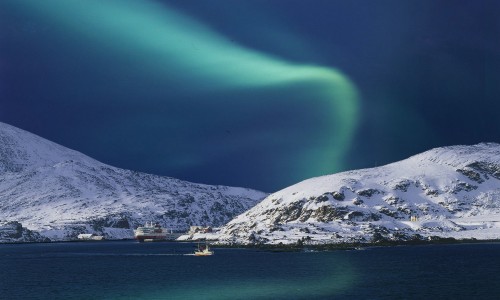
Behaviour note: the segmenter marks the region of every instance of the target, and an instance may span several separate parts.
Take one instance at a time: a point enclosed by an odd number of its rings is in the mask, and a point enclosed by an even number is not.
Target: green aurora
[[[285,159],[274,162],[269,159],[264,163],[265,167],[256,172],[270,174],[269,180],[286,170],[294,170],[284,176],[289,184],[308,177],[332,173],[343,169],[342,161],[351,144],[358,121],[359,105],[356,89],[351,81],[339,71],[335,69],[286,61],[242,46],[212,30],[207,26],[162,4],[150,1],[112,0],[107,1],[85,0],[60,1],[56,0],[38,1],[22,0],[8,3],[25,13],[35,17],[52,28],[58,28],[59,34],[76,43],[89,43],[97,45],[110,56],[133,64],[138,75],[172,87],[172,90],[196,100],[203,107],[209,104],[200,102],[205,101],[224,112],[213,119],[238,118],[247,113],[254,118],[247,117],[248,127],[253,122],[259,122],[260,114],[268,106],[278,112],[290,105],[299,108],[283,118],[306,111],[313,111],[314,117],[308,118],[297,117],[294,124],[288,127],[282,124],[276,127],[271,126],[254,131],[248,131],[236,140],[228,141],[214,136],[212,142],[207,142],[197,151],[182,145],[191,143],[189,132],[181,128],[206,125],[195,125],[197,116],[188,119],[167,113],[150,118],[142,116],[129,120],[127,125],[110,124],[103,131],[111,135],[122,128],[148,122],[152,127],[163,122],[170,123],[164,134],[168,136],[176,136],[176,147],[158,164],[164,166],[166,171],[186,168],[195,171],[198,166],[215,157],[238,156],[240,152],[250,148],[261,148],[262,157],[271,157],[266,151],[279,151]],[[125,100],[109,99],[111,103],[126,107],[128,101],[154,106],[162,101],[183,101],[173,97],[166,97],[162,100],[152,97]],[[228,121],[214,121],[212,125],[224,131]],[[68,101],[94,101],[91,99],[76,99]],[[251,96],[239,97],[237,93],[246,93]],[[285,96],[290,91],[299,96]],[[215,95],[221,97],[208,97],[204,95]],[[258,100],[254,97],[261,97],[265,100]],[[208,158],[203,153],[211,153]]]

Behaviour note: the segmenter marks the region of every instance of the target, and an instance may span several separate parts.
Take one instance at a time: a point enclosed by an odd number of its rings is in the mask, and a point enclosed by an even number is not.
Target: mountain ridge
[[[270,195],[253,208],[237,217],[223,227],[219,235],[215,236],[222,243],[260,244],[294,243],[336,243],[367,242],[381,240],[395,241],[441,237],[490,239],[500,237],[500,145],[496,143],[481,143],[473,146],[452,146],[435,148],[400,161],[379,167],[349,171],[307,179]]]
[[[86,232],[100,234],[108,238],[131,238],[132,229],[144,223],[153,221],[173,230],[185,230],[191,225],[220,226],[227,222],[234,216],[253,206],[268,194],[259,191],[243,188],[198,184],[171,178],[116,168],[100,162],[81,153],[64,147],[23,130],[0,122],[0,222],[19,222],[28,229],[52,240],[62,240],[73,239],[77,234]]]

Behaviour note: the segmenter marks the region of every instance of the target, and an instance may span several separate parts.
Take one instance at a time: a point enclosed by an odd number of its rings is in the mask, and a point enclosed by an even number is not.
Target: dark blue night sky
[[[419,1],[253,0],[183,1],[85,0],[2,0],[0,4],[0,121],[19,127],[114,166],[204,183],[250,187],[271,192],[310,177],[389,163],[438,146],[484,142],[500,142],[500,1]]]

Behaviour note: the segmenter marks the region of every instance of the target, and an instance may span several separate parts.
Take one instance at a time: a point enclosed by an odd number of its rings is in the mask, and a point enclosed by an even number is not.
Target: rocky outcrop
[[[218,239],[222,243],[319,243],[339,243],[383,241],[401,241],[455,237],[500,238],[500,144],[479,144],[471,146],[456,146],[433,149],[400,162],[376,168],[351,171],[307,180],[272,194],[255,207],[234,219],[222,229]]]
[[[4,222],[0,221],[0,243],[10,243],[33,242],[48,242],[51,240],[42,236],[38,233],[27,229],[23,227],[21,223],[13,221],[9,222]]]

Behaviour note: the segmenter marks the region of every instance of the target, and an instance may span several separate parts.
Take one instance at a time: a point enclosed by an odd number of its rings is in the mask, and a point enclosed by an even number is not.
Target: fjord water
[[[390,247],[375,247],[364,250],[317,252],[272,252],[253,249],[215,249],[215,255],[210,257],[196,257],[192,255],[195,245],[190,243],[138,243],[130,241],[114,242],[26,244],[12,244],[0,245],[0,299],[7,299],[347,299],[496,299],[500,293],[500,243]]]

